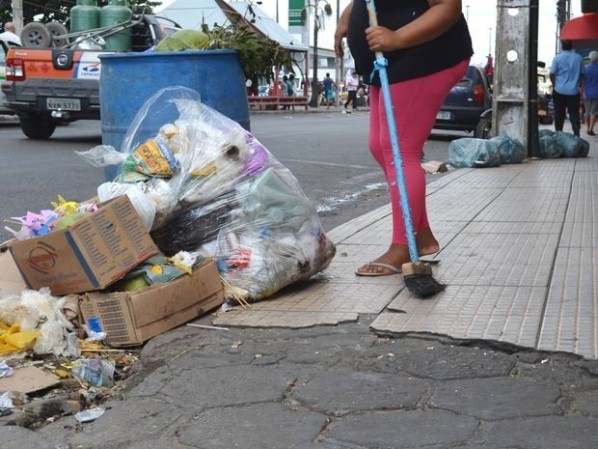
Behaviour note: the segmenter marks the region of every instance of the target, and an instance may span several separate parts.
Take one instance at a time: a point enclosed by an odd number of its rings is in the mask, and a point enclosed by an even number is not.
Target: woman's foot
[[[420,256],[426,255],[430,255],[436,253],[441,249],[438,242],[434,236],[430,228],[426,228],[418,231],[416,235],[416,241],[418,252]]]
[[[400,273],[401,267],[404,263],[408,263],[411,259],[407,245],[395,244],[391,244],[388,250],[381,256],[357,269],[356,274],[360,276],[382,276]],[[438,252],[440,247],[430,228],[419,230],[416,236],[416,241],[418,252],[420,256],[430,255]]]
[[[383,276],[396,274],[400,272],[402,265],[410,261],[409,251],[407,245],[391,244],[388,250],[381,256],[357,269],[358,270],[354,273],[359,276]]]

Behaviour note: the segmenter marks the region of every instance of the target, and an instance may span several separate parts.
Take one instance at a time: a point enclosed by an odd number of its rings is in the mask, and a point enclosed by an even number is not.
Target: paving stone
[[[22,427],[12,426],[2,426],[0,429],[0,441],[2,449],[58,449],[69,449],[68,444],[64,442],[60,443],[60,439],[50,438],[39,433]]]
[[[582,417],[556,416],[554,417],[546,417],[506,420],[497,422],[492,424],[486,438],[498,447],[525,449],[596,449],[598,419]]]
[[[358,411],[393,409],[413,409],[427,391],[427,383],[421,380],[393,374],[331,370],[317,375],[305,383],[298,383],[293,387],[290,397],[296,400],[304,406],[314,410],[337,416]]]
[[[451,410],[459,414],[463,414],[486,420],[494,420],[530,416],[538,416],[559,414],[563,412],[557,401],[560,396],[560,390],[558,384],[550,387],[537,384],[529,380],[504,377],[503,378],[473,379],[445,382],[437,386],[430,398],[428,403],[432,407]]]
[[[263,367],[247,366],[222,367],[203,369],[192,369],[184,370],[174,377],[162,388],[161,393],[173,401],[190,406],[205,408],[236,405],[272,401],[280,401],[294,379],[295,375],[287,370],[274,367],[269,369]],[[189,385],[201,392],[190,396],[188,392]],[[252,379],[250,384],[243,382],[243,379]]]
[[[53,437],[64,436],[72,446],[93,449],[115,448],[122,444],[138,440],[162,438],[168,433],[167,429],[185,416],[184,411],[172,404],[153,398],[129,398],[125,401],[113,401],[106,409],[105,413],[95,421],[78,426],[74,417],[67,417],[53,424],[40,429],[41,434]]]
[[[575,396],[573,400],[571,405],[571,409],[575,412],[584,415],[589,415],[598,418],[598,390],[594,391],[579,391]]]
[[[264,449],[280,449],[292,447],[300,448],[309,446],[315,441],[321,430],[327,424],[327,416],[318,413],[306,411],[296,411],[280,404],[260,404],[234,408],[228,407],[208,410],[200,414],[187,426],[179,430],[178,439],[180,443],[203,449],[259,448]],[[230,432],[223,431],[223,424],[229,427]]]
[[[436,410],[434,411],[403,411],[371,412],[355,415],[349,415],[330,425],[325,437],[332,441],[354,444],[360,447],[369,448],[408,449],[428,448],[434,445],[443,445],[442,447],[456,447],[472,436],[478,426],[478,421],[472,417],[456,415],[447,411]]]
[[[514,355],[488,349],[472,347],[449,346],[435,342],[424,342],[419,348],[404,352],[398,352],[392,357],[378,357],[362,358],[356,363],[356,367],[361,370],[367,370],[383,372],[405,373],[422,378],[427,378],[437,380],[466,379],[505,376],[510,372],[515,363],[516,359]]]

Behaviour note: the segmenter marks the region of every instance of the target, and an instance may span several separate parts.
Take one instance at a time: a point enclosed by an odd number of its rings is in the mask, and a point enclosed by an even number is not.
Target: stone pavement
[[[596,449],[598,445],[598,199],[598,138],[592,138],[589,158],[544,160],[490,169],[459,169],[427,186],[431,223],[442,245],[434,277],[448,284],[447,291],[429,300],[416,300],[405,290],[400,276],[356,278],[353,269],[385,250],[390,229],[389,210],[386,206],[334,229],[328,234],[338,244],[337,255],[328,270],[307,283],[284,290],[276,298],[254,304],[251,308],[204,317],[197,322],[225,327],[222,331],[184,326],[155,338],[144,346],[140,363],[121,399],[103,404],[107,412],[93,423],[79,424],[69,415],[36,431],[15,427],[0,427],[2,449],[51,448],[125,449],[182,448],[219,449],[379,449],[383,448],[428,449]]]

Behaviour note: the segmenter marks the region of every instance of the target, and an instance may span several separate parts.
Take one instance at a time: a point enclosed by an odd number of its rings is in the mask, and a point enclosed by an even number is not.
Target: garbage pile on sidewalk
[[[468,138],[462,138],[454,140],[450,143],[448,148],[449,164],[455,167],[477,168],[486,167],[497,167],[503,164],[523,163],[527,156],[526,150],[521,142],[508,136],[501,135],[490,139]],[[539,150],[541,158],[559,158],[564,157],[568,158],[587,157],[590,147],[589,142],[570,133],[562,132],[555,132],[543,128],[539,133]]]
[[[131,125],[120,149],[100,146],[79,154],[97,167],[118,167],[116,179],[98,186],[97,197],[79,204],[60,197],[51,209],[7,220],[15,238],[2,245],[9,250],[0,255],[0,416],[11,413],[16,404],[26,407],[31,392],[44,391],[68,380],[76,392],[70,406],[61,405],[57,414],[88,412],[77,418],[82,422],[101,415],[101,409],[91,409],[125,376],[137,353],[122,349],[141,344],[150,338],[222,306],[248,306],[251,302],[269,297],[290,284],[309,277],[327,267],[335,253],[334,244],[325,236],[316,212],[291,172],[273,157],[252,134],[218,112],[201,103],[196,92],[179,86],[158,91],[142,108]],[[16,424],[32,426],[32,419],[18,418]]]

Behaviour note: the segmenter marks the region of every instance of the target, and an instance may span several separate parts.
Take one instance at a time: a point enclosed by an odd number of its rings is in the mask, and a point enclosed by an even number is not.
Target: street
[[[387,203],[386,190],[382,174],[367,150],[367,111],[349,115],[322,111],[317,113],[251,114],[252,132],[272,154],[296,176],[307,196],[316,203],[324,229],[328,231],[343,223]],[[104,171],[90,166],[73,152],[87,150],[101,144],[101,129],[99,121],[79,121],[57,128],[52,138],[46,141],[36,141],[26,138],[14,120],[0,124],[0,154],[3,170],[0,184],[3,194],[0,198],[1,220],[24,215],[28,210],[37,212],[50,207],[50,202],[55,200],[59,194],[68,199],[81,201],[96,195],[96,187],[104,181]],[[447,147],[452,137],[435,132],[433,138],[426,143],[425,153],[426,159],[446,161]],[[12,236],[2,225],[0,241],[4,241]],[[438,175],[432,175],[427,178],[432,181]]]

